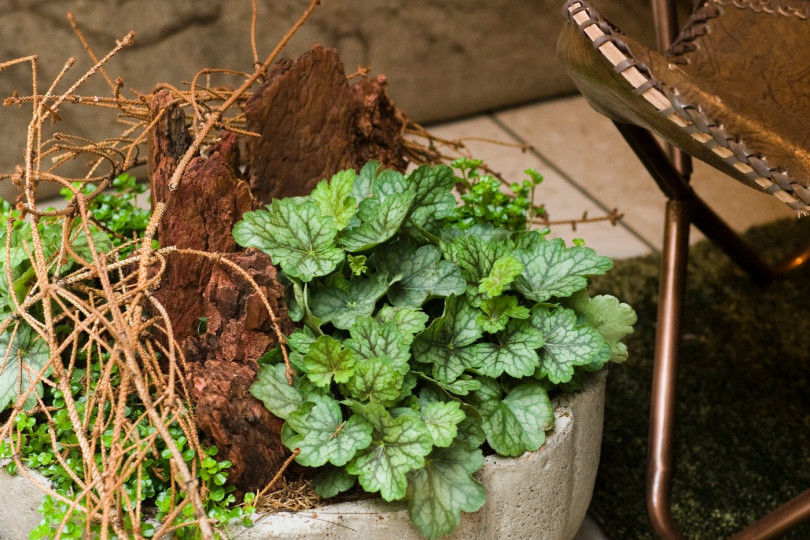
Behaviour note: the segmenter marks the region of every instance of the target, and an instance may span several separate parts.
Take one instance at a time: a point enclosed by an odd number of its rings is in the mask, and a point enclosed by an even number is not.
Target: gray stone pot
[[[580,528],[590,502],[599,461],[603,423],[605,383],[607,372],[603,370],[591,376],[583,391],[555,399],[555,426],[541,449],[516,458],[486,457],[484,466],[476,475],[486,489],[487,502],[479,512],[462,515],[462,522],[454,535],[445,538],[456,540],[571,540]],[[232,528],[233,537],[242,540],[276,539],[289,540],[354,540],[389,539],[418,540],[424,538],[410,522],[405,503],[387,503],[378,499],[334,504],[308,511],[295,513],[283,512],[260,517],[252,528]]]
[[[457,532],[449,538],[455,540],[571,540],[580,528],[590,502],[599,460],[603,423],[606,370],[592,375],[581,392],[555,399],[555,426],[541,449],[515,458],[487,457],[484,466],[476,475],[486,489],[487,502],[479,512],[463,515]],[[417,529],[410,523],[404,503],[388,503],[373,499],[331,505],[299,513],[284,512],[256,517],[254,527],[232,527],[231,536],[240,540],[278,539],[287,540],[367,540],[385,538],[408,540],[422,539]],[[41,519],[37,511],[43,493],[24,475],[10,476],[0,468],[0,540],[24,540]],[[36,473],[30,473],[40,481],[46,481]]]

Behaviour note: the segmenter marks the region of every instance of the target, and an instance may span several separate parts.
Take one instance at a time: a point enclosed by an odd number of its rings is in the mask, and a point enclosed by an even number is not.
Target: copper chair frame
[[[663,539],[683,539],[672,517],[670,499],[670,482],[672,474],[672,444],[676,402],[676,391],[690,224],[694,224],[757,282],[763,283],[780,278],[802,265],[810,258],[810,245],[776,266],[767,265],[690,187],[691,162],[689,156],[674,148],[663,149],[648,131],[638,126],[616,123],[617,128],[640,159],[667,198],[660,279],[648,446],[646,492],[648,514],[654,530]],[[769,539],[778,537],[810,519],[810,488],[732,537],[737,540]],[[674,0],[652,0],[659,49],[665,50],[678,34],[677,17]]]

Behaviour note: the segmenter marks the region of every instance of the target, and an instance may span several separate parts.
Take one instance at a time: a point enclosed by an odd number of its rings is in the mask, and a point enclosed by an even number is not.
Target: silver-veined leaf
[[[36,394],[42,395],[42,385],[37,379],[37,375],[48,363],[50,359],[50,351],[48,346],[33,329],[24,323],[20,322],[10,326],[0,337],[0,411],[15,403],[32,385],[37,385],[25,401],[24,406],[26,410],[33,408],[37,403]],[[47,376],[50,367],[43,373]]]
[[[482,417],[482,426],[486,434],[488,443],[499,454],[509,456],[517,456],[527,451],[537,450],[545,442],[545,432],[553,426],[554,420],[553,409],[545,389],[540,384],[524,384],[513,388],[503,400],[488,400],[481,403],[477,407]]]
[[[329,216],[323,215],[317,204],[309,200],[282,199],[273,201],[267,210],[261,210],[245,213],[242,220],[234,227],[233,234],[237,243],[244,247],[256,247],[269,255],[275,264],[279,264],[288,276],[296,277],[305,282],[311,281],[314,277],[326,275],[332,271],[343,261],[345,256],[342,250],[335,246],[335,238],[338,232],[333,219]]]
[[[587,276],[602,274],[614,266],[609,258],[597,255],[593,249],[579,246],[566,247],[562,239],[545,240],[539,233],[532,231],[526,234],[529,239],[523,242],[521,246],[514,250],[513,254],[524,266],[523,273],[515,278],[513,288],[521,293],[527,298],[536,302],[544,302],[553,297],[567,297],[587,286]]]
[[[411,242],[403,241],[378,252],[376,256],[378,272],[400,277],[389,287],[387,298],[394,306],[419,308],[428,298],[463,294],[467,286],[458,267],[447,261],[441,260],[441,250],[430,244],[416,248]]]
[[[485,492],[483,486],[471,476],[484,464],[484,458],[480,448],[471,449],[463,442],[458,441],[448,448],[437,448],[430,454],[421,468],[408,473],[408,484],[407,493],[409,517],[425,538],[436,538],[453,533],[458,526],[462,512],[474,512],[480,509],[485,502]]]
[[[611,357],[611,349],[599,332],[590,326],[578,325],[576,313],[570,309],[560,308],[552,310],[542,306],[536,306],[532,312],[531,324],[542,332],[545,342],[540,352],[540,364],[534,376],[538,378],[546,377],[554,384],[570,382],[576,366],[592,366],[605,363]]]
[[[422,466],[433,445],[431,436],[426,426],[416,414],[405,414],[393,418],[383,407],[372,405],[363,407],[364,414],[374,427],[372,444],[356,456],[346,467],[348,473],[356,476],[364,490],[371,493],[379,491],[384,500],[389,501],[402,499],[406,495],[407,473]]]

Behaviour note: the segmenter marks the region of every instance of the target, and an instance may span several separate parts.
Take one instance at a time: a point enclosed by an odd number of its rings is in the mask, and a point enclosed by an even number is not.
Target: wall
[[[462,116],[574,91],[573,86],[556,63],[555,46],[560,25],[562,0],[325,0],[291,43],[285,54],[295,56],[315,42],[338,48],[349,73],[361,65],[387,75],[393,100],[410,116],[423,123]],[[64,89],[91,64],[64,15],[71,11],[95,53],[103,56],[130,29],[135,31],[135,45],[121,52],[107,68],[111,79],[121,76],[125,82],[124,95],[131,95],[130,88],[149,93],[156,82],[165,81],[179,87],[203,67],[227,67],[245,71],[253,69],[249,35],[250,0],[0,0],[0,61],[39,53],[40,88],[47,85],[72,55],[79,61],[59,88]],[[257,40],[260,57],[264,58],[308,4],[307,0],[258,0]],[[21,162],[30,110],[26,106],[0,108],[0,128],[4,140],[0,148],[0,172],[11,172]],[[650,42],[651,26],[644,22],[650,9],[642,0],[601,0],[599,8],[632,35]],[[53,129],[96,139],[118,133],[110,114],[88,123],[88,110],[73,106],[63,108],[62,120]],[[18,65],[0,72],[0,96],[31,94],[31,71],[29,65]],[[99,76],[81,94],[109,95],[109,89]],[[8,181],[1,181],[0,196],[8,197],[13,190]],[[84,123],[75,124],[80,112]]]

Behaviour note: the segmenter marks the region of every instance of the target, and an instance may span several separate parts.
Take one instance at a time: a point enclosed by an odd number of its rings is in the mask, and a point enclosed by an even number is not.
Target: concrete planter
[[[477,476],[486,488],[487,502],[479,512],[463,515],[460,527],[450,539],[459,540],[541,539],[546,540],[571,540],[580,528],[590,501],[599,460],[603,422],[605,378],[607,374],[604,370],[591,376],[583,391],[555,399],[555,425],[542,449],[516,458],[488,457]],[[251,528],[236,527],[231,530],[232,536],[244,540],[273,539],[294,540],[316,539],[345,540],[389,538],[417,540],[422,538],[417,529],[410,523],[404,503],[387,503],[377,499],[330,505],[309,511],[294,513],[283,512],[259,517]],[[11,476],[0,469],[0,540],[24,540],[41,519],[36,510],[43,493],[24,475]],[[33,473],[41,481],[45,480]]]
[[[590,502],[599,460],[603,423],[605,380],[607,373],[603,371],[592,375],[583,391],[555,399],[555,426],[541,449],[516,458],[487,457],[477,477],[485,486],[487,497],[486,505],[476,513],[462,515],[462,522],[451,540],[571,540],[580,528]],[[311,511],[292,513],[283,512],[261,517],[253,527],[231,531],[241,540],[277,539],[288,540],[350,540],[388,538],[406,540],[418,540],[423,538],[409,520],[405,503],[388,503],[375,499],[324,506]]]

